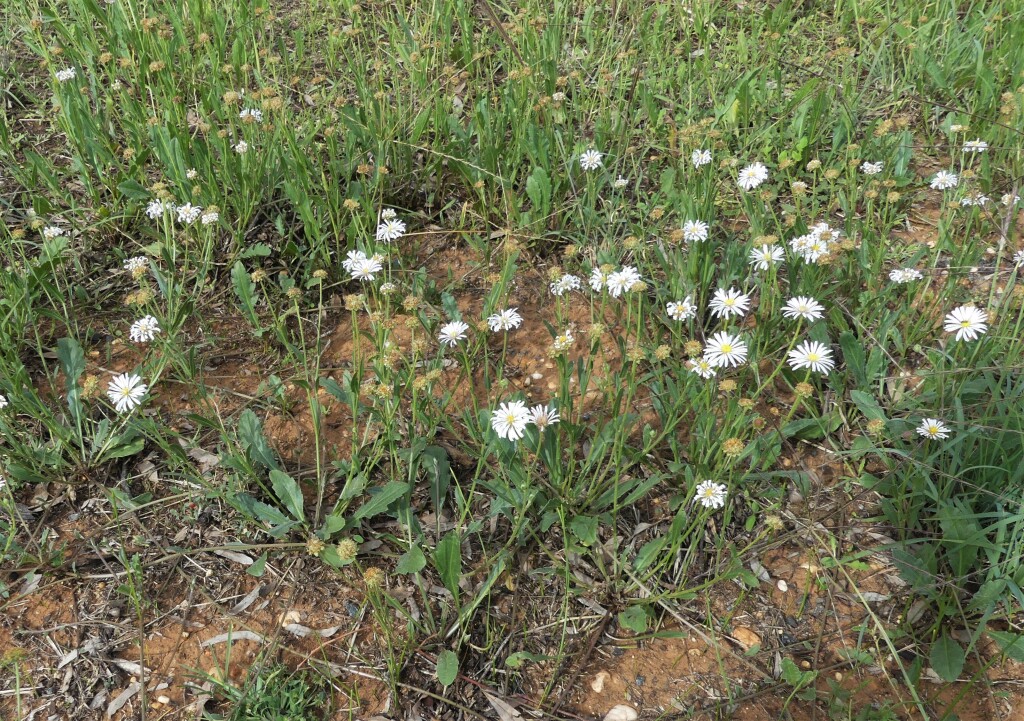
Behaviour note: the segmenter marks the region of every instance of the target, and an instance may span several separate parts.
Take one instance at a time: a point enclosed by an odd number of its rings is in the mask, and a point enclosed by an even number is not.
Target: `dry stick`
[[[521,66],[527,66],[523,58],[509,35],[502,25],[495,13],[488,0],[480,0],[482,6],[496,29],[502,37],[509,48],[513,53],[519,62]]]
[[[612,617],[611,612],[606,612],[591,634],[585,651],[582,657],[575,660],[570,667],[572,669],[550,713],[558,713],[566,699],[566,695],[571,691],[573,684],[582,672],[583,667],[587,662],[592,654],[597,642],[607,627]],[[567,653],[553,676],[557,677],[561,675],[571,660]]]

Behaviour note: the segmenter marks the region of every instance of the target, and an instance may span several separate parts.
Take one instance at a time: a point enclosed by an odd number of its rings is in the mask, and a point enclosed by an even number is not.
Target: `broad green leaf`
[[[948,682],[953,682],[958,678],[964,666],[965,654],[961,645],[945,633],[932,645],[930,657],[932,667],[941,678]]]
[[[402,481],[391,481],[375,492],[371,499],[358,508],[352,518],[353,522],[373,517],[382,513],[396,500],[405,495],[409,487],[407,483]]]
[[[618,614],[618,623],[622,627],[639,634],[647,632],[649,618],[648,613],[645,607],[638,605],[633,605]]]
[[[117,185],[118,190],[125,196],[133,200],[147,200],[151,197],[151,193],[143,186],[139,183],[133,180],[127,180]]]
[[[598,519],[591,516],[576,516],[569,522],[569,527],[574,536],[585,546],[592,546],[598,539]]]
[[[1009,658],[1018,662],[1024,662],[1024,635],[1004,631],[988,630],[986,632],[999,646],[1002,652]]]
[[[133,439],[126,439],[121,435],[115,442],[111,444],[111,448],[107,451],[104,457],[107,459],[115,459],[127,457],[134,455],[142,451],[144,447],[145,439],[141,437],[137,437]]]
[[[461,540],[457,532],[453,530],[444,536],[438,544],[434,556],[435,564],[444,585],[452,594],[457,601],[459,597],[459,581],[462,573],[461,552]]]
[[[265,572],[265,568],[268,557],[268,552],[264,552],[258,559],[245,570],[247,574],[254,577],[261,577]]]
[[[851,399],[863,415],[869,420],[887,420],[886,416],[883,410],[872,395],[866,392],[858,390],[851,390],[850,395]]]
[[[295,519],[300,521],[304,520],[303,510],[304,500],[298,483],[288,475],[280,470],[275,469],[270,471],[270,479],[275,493]]]
[[[458,674],[459,663],[457,655],[450,650],[444,649],[438,655],[436,667],[436,672],[439,682],[446,688],[453,684]]]
[[[408,574],[417,573],[423,569],[426,565],[426,558],[421,548],[417,545],[412,545],[399,559],[394,572],[401,574]]]
[[[246,409],[241,413],[238,423],[238,432],[241,443],[251,459],[268,469],[278,469],[278,464],[273,452],[263,435],[261,423],[252,410]]]

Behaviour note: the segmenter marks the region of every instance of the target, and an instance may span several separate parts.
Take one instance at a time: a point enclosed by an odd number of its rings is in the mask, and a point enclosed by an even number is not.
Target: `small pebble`
[[[781,579],[777,581],[777,589],[784,593],[788,591],[788,583],[784,580]]]
[[[638,686],[642,687],[645,683],[646,679],[645,676],[641,675],[637,675],[635,679],[635,684]]]
[[[605,683],[610,676],[608,672],[604,671],[598,673],[592,681],[590,685],[592,689],[595,693],[600,693],[603,691]]]
[[[531,378],[534,380],[539,380],[543,379],[543,374],[542,374],[538,372],[535,372],[531,374]]]
[[[637,711],[631,707],[623,704],[620,704],[613,707],[604,717],[604,721],[635,721],[638,717]]]
[[[170,704],[170,698],[165,695],[160,695],[156,700],[159,704],[166,705]]]

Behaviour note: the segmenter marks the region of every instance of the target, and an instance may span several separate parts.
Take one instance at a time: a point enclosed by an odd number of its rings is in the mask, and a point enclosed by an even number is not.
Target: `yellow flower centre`
[[[966,328],[970,327],[971,323],[972,322],[968,320],[964,320],[962,321],[961,321],[960,325],[962,328]]]
[[[726,344],[721,345],[720,350],[721,353],[726,354],[730,353],[734,350],[731,344],[726,343]]]
[[[820,358],[819,354],[815,353],[811,352],[813,353],[808,353],[806,357],[809,362],[816,362],[820,360]]]

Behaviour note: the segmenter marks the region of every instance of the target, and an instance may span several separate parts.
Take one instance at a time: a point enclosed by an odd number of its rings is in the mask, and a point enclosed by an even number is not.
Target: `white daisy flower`
[[[522,324],[523,320],[522,316],[517,312],[517,308],[510,308],[491,315],[487,318],[487,322],[492,332],[508,331],[517,328]]]
[[[780,246],[773,244],[766,244],[751,249],[749,256],[749,264],[760,270],[766,270],[775,265],[781,265],[784,261],[784,251]]]
[[[709,308],[713,315],[727,319],[731,315],[742,317],[746,313],[749,307],[750,300],[749,296],[742,293],[734,287],[727,291],[723,289],[717,289],[709,305]]]
[[[629,183],[628,179],[620,175],[619,175],[613,183],[613,187],[617,189],[621,189],[626,187]]]
[[[941,420],[933,418],[924,418],[916,430],[917,434],[928,439],[944,439],[948,438],[950,434],[950,430]]]
[[[606,287],[610,273],[602,271],[599,267],[593,269],[588,280],[590,286],[594,292],[601,292]]]
[[[783,309],[782,313],[784,317],[792,319],[802,318],[808,321],[814,321],[820,319],[823,315],[823,306],[811,297],[797,296],[788,300]]]
[[[202,225],[209,225],[215,223],[219,220],[220,216],[218,211],[209,209],[202,213],[200,220]]]
[[[706,508],[717,509],[721,508],[725,505],[725,501],[727,494],[727,487],[723,484],[716,483],[711,480],[705,480],[696,487],[694,502],[699,504]]]
[[[567,350],[571,347],[575,340],[573,333],[568,329],[556,336],[553,342],[553,347],[556,352],[563,352]]]
[[[975,192],[966,196],[961,199],[960,204],[963,207],[969,207],[976,206],[980,207],[985,205],[990,199],[983,194]]]
[[[958,183],[958,176],[951,172],[943,170],[936,173],[929,186],[933,189],[944,190],[957,187]]]
[[[168,201],[157,199],[155,199],[149,203],[146,210],[146,215],[151,219],[156,219],[160,217],[166,212],[173,212],[175,208],[174,204]]]
[[[1012,259],[1014,263],[1017,267],[1024,265],[1024,250],[1019,250],[1013,255]]]
[[[74,67],[70,67],[57,71],[55,75],[57,80],[62,83],[74,79],[76,76],[76,70]]]
[[[107,393],[108,397],[118,413],[122,413],[132,410],[139,405],[148,388],[139,375],[125,373],[116,376],[109,382]]]
[[[899,269],[894,269],[889,273],[889,277],[892,282],[900,284],[908,283],[922,278],[923,276],[921,272],[914,268],[901,268]]]
[[[177,217],[179,222],[183,224],[190,224],[196,221],[202,213],[202,207],[194,206],[190,203],[177,207]]]
[[[987,332],[987,313],[973,305],[964,305],[956,308],[945,317],[944,330],[948,332],[954,332],[956,341],[967,340],[972,341]]]
[[[263,119],[263,114],[261,110],[253,108],[246,108],[239,113],[239,117],[243,122],[254,123],[262,123]]]
[[[361,251],[356,250],[348,251],[346,260],[342,261],[343,268],[351,275],[353,279],[361,281],[371,281],[375,279],[375,275],[383,269],[382,258],[378,255],[368,256]]]
[[[438,338],[440,342],[454,348],[459,340],[466,339],[466,332],[469,328],[468,324],[461,321],[454,321],[448,323],[441,327]]]
[[[831,350],[823,344],[815,341],[805,341],[788,353],[788,363],[793,370],[798,370],[806,368],[813,372],[825,375],[835,367]]]
[[[987,142],[979,139],[965,142],[963,148],[963,152],[970,153],[985,152],[989,147]]]
[[[9,403],[7,399],[4,395],[0,394],[0,409],[3,409],[7,407]]]
[[[523,401],[512,401],[501,404],[492,414],[491,425],[501,438],[515,442],[522,438],[527,425],[532,419],[531,413]]]
[[[697,308],[693,302],[691,296],[686,296],[683,300],[670,302],[667,305],[666,310],[670,318],[677,321],[685,321],[696,316]]]
[[[710,150],[704,149],[697,149],[692,152],[691,157],[691,161],[694,168],[699,168],[712,162],[712,155]]]
[[[394,218],[382,218],[382,222],[378,226],[376,230],[376,240],[389,243],[402,237],[406,232],[406,226],[404,222]]]
[[[581,286],[581,280],[578,276],[571,274],[562,275],[557,281],[552,282],[550,286],[550,292],[556,296],[561,296],[565,293],[574,290],[579,290]]]
[[[714,367],[723,367],[738,366],[746,360],[748,351],[747,345],[738,334],[733,335],[721,330],[709,340],[705,348],[704,359]]]
[[[1018,195],[1008,193],[1001,196],[1001,202],[1005,207],[1009,207],[1020,203],[1021,199],[1019,195]]]
[[[838,236],[838,231],[832,231],[825,223],[813,227],[808,234],[790,240],[790,246],[794,253],[799,254],[806,263],[815,263],[821,258],[828,254],[834,241]]]
[[[704,379],[710,379],[716,375],[716,370],[714,366],[707,358],[700,358],[689,361],[689,370]]]
[[[609,293],[612,297],[617,298],[624,292],[630,291],[635,285],[641,281],[641,277],[635,267],[625,265],[622,269],[609,275],[607,281],[607,285]]]
[[[64,233],[63,229],[57,226],[50,225],[43,228],[42,233],[43,237],[47,239],[52,239],[63,235]]]
[[[146,257],[142,256],[136,256],[124,260],[123,269],[133,274],[147,268],[148,266],[148,261]]]
[[[551,407],[543,405],[537,405],[530,410],[530,421],[536,425],[539,431],[543,432],[546,428],[559,422],[560,418],[557,410]]]
[[[706,241],[708,237],[709,227],[707,223],[699,220],[687,220],[683,225],[684,240],[687,242],[695,242]]]
[[[239,154],[244,154],[248,152],[249,148],[249,144],[244,140],[240,140],[238,143],[232,146],[234,151]]]
[[[150,315],[147,315],[133,322],[130,328],[129,335],[131,341],[138,343],[151,342],[157,334],[162,331],[156,318]]]
[[[579,156],[579,161],[582,169],[586,171],[591,171],[599,169],[602,165],[602,153],[601,153],[594,149],[588,149]]]
[[[755,189],[768,179],[768,169],[761,162],[756,162],[742,169],[739,173],[737,183],[743,189],[749,191]]]
[[[865,161],[860,167],[861,172],[867,175],[875,175],[882,172],[884,164],[883,162],[871,162]]]

